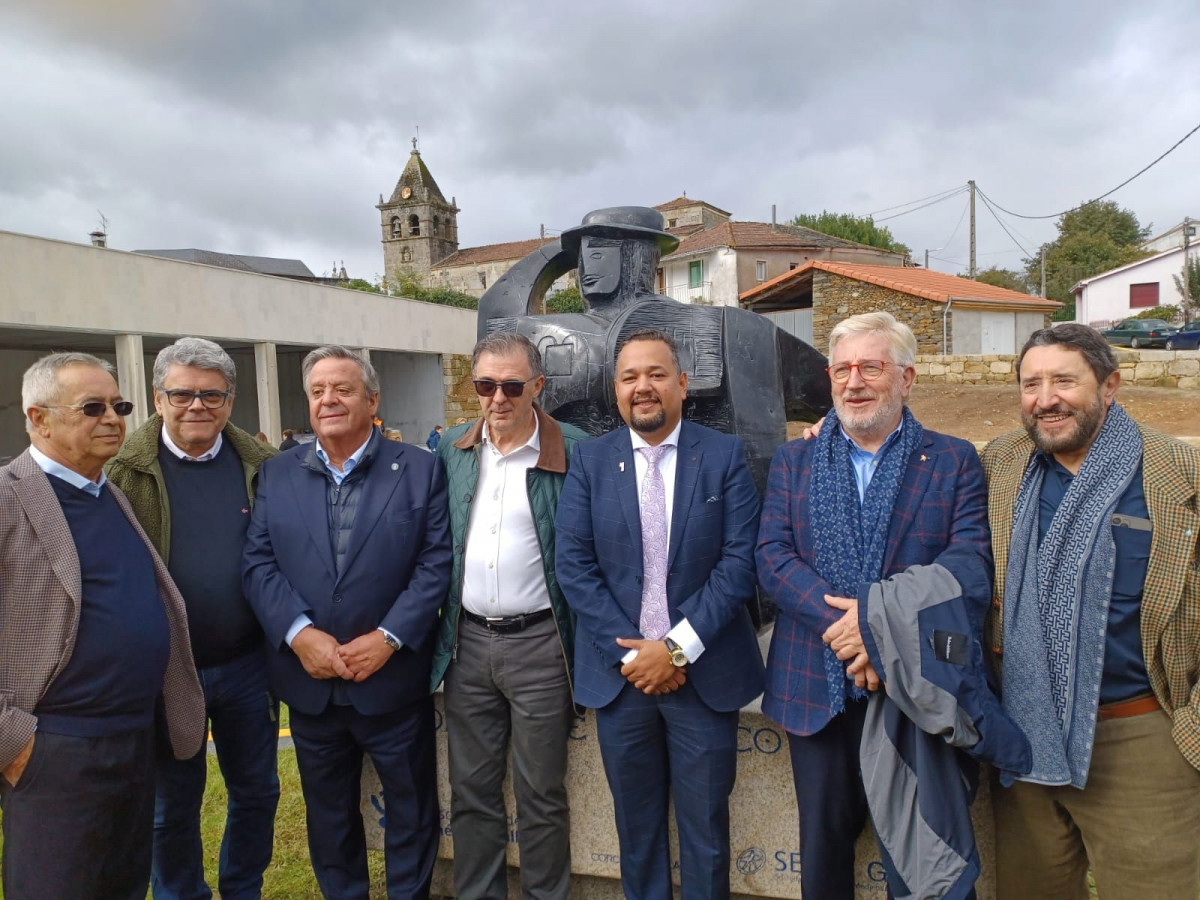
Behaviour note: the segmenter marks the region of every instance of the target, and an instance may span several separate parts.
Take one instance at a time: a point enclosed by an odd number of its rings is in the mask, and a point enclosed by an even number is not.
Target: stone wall
[[[471,377],[471,356],[464,354],[441,354],[445,393],[445,415],[444,424],[448,429],[463,420],[472,420],[481,416],[481,410]]]
[[[1130,350],[1116,350],[1115,354],[1119,363],[1123,384],[1128,385],[1166,387],[1200,390],[1200,351]],[[916,368],[918,380],[927,383],[998,384],[1015,383],[1016,355],[922,355],[917,357]]]
[[[852,315],[886,309],[913,330],[917,340],[919,353],[936,354],[942,350],[942,305],[892,289],[818,270],[814,272],[813,291],[813,345],[824,352],[828,346],[831,329],[840,321]]]

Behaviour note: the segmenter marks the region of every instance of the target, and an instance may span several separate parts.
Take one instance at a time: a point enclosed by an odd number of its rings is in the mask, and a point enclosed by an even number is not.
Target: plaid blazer
[[[35,732],[36,720],[33,710],[68,662],[74,649],[81,601],[81,573],[72,534],[50,482],[27,450],[0,471],[0,767],[6,766],[21,752]],[[150,551],[160,592],[170,627],[170,653],[163,692],[169,736],[175,756],[183,760],[196,754],[204,741],[206,723],[204,697],[194,668],[183,601],[161,560],[132,513],[124,494],[110,484],[110,490],[137,533]]]
[[[1142,649],[1153,692],[1173,721],[1173,736],[1183,755],[1194,766],[1200,769],[1200,585],[1200,450],[1139,424],[1144,443],[1143,484],[1153,531],[1141,613]],[[995,589],[988,625],[988,637],[999,668],[1003,650],[1003,599],[1013,515],[1021,479],[1035,446],[1023,430],[994,439],[983,451],[983,463],[988,482],[990,519],[996,563]]]
[[[824,595],[838,593],[815,572],[809,488],[814,441],[796,440],[781,446],[773,459],[764,498],[757,550],[758,583],[779,607],[769,654],[763,712],[792,734],[814,735],[831,720],[821,634],[844,614],[824,603]],[[883,572],[885,578],[915,565],[942,564],[956,576],[974,610],[980,633],[991,589],[992,559],[987,521],[984,479],[977,451],[968,442],[926,430],[923,444],[911,454],[889,524]],[[871,586],[862,585],[860,595]]]

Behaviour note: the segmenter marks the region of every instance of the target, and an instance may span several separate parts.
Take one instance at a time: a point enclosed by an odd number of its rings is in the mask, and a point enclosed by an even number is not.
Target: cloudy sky
[[[263,0],[5,0],[0,16],[0,229],[82,242],[104,213],[114,248],[189,247],[303,259],[318,274],[343,259],[351,275],[372,279],[383,270],[377,199],[395,186],[419,124],[422,155],[445,193],[458,197],[461,246],[523,239],[574,225],[590,208],[660,203],[686,192],[751,221],[827,209],[886,217],[900,204],[950,191],[973,178],[994,202],[1018,214],[1053,214],[1106,191],[1146,165],[1200,122],[1200,84],[1195,63],[1200,23],[1194,0],[967,3],[864,0],[538,2]],[[1199,134],[1113,198],[1160,231],[1199,211]],[[959,273],[968,259],[964,193],[885,222],[918,256],[933,247],[934,268]],[[1053,222],[1005,218],[1009,238],[980,201],[977,212],[979,265],[1019,266],[1023,252],[1054,236]]]

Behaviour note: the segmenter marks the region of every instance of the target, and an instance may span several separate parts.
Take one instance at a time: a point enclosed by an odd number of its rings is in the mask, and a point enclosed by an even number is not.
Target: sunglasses
[[[84,416],[95,418],[103,417],[110,405],[117,415],[124,417],[129,415],[134,407],[133,402],[123,400],[112,404],[108,404],[102,401],[90,401],[79,405],[67,406],[52,406],[46,405],[41,408],[48,409],[70,409],[82,412]]]
[[[535,379],[529,379],[524,381],[516,380],[498,382],[492,379],[474,379],[473,381],[477,394],[482,397],[493,397],[497,388],[501,389],[505,397],[510,398],[520,397],[523,393],[526,384]]]

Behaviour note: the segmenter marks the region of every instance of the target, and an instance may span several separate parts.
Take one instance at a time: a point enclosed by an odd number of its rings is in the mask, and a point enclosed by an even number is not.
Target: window
[[[767,262],[764,260],[756,260],[756,277],[757,281],[762,282],[766,280],[767,276]]]
[[[404,246],[401,250],[401,262],[412,262],[412,252],[410,247]]]
[[[796,269],[799,265],[799,263],[795,262],[790,262],[789,265],[789,271]]]
[[[1129,290],[1129,302],[1130,308],[1150,308],[1159,306],[1159,282],[1151,283],[1131,284]]]
[[[408,224],[410,236],[420,236],[420,225],[418,216],[415,214],[408,215]]]
[[[689,263],[689,288],[692,289],[701,287],[703,280],[703,260],[694,260]]]
[[[485,272],[480,271],[478,274],[481,289],[487,287],[487,277]]]
[[[397,216],[391,219],[392,233],[393,237],[398,237],[402,236],[402,224],[400,218]]]
[[[673,218],[668,220],[668,227],[676,227],[677,225],[677,219]]]
[[[436,237],[440,235],[441,231],[441,225],[439,217],[435,215],[432,220],[432,235]]]

